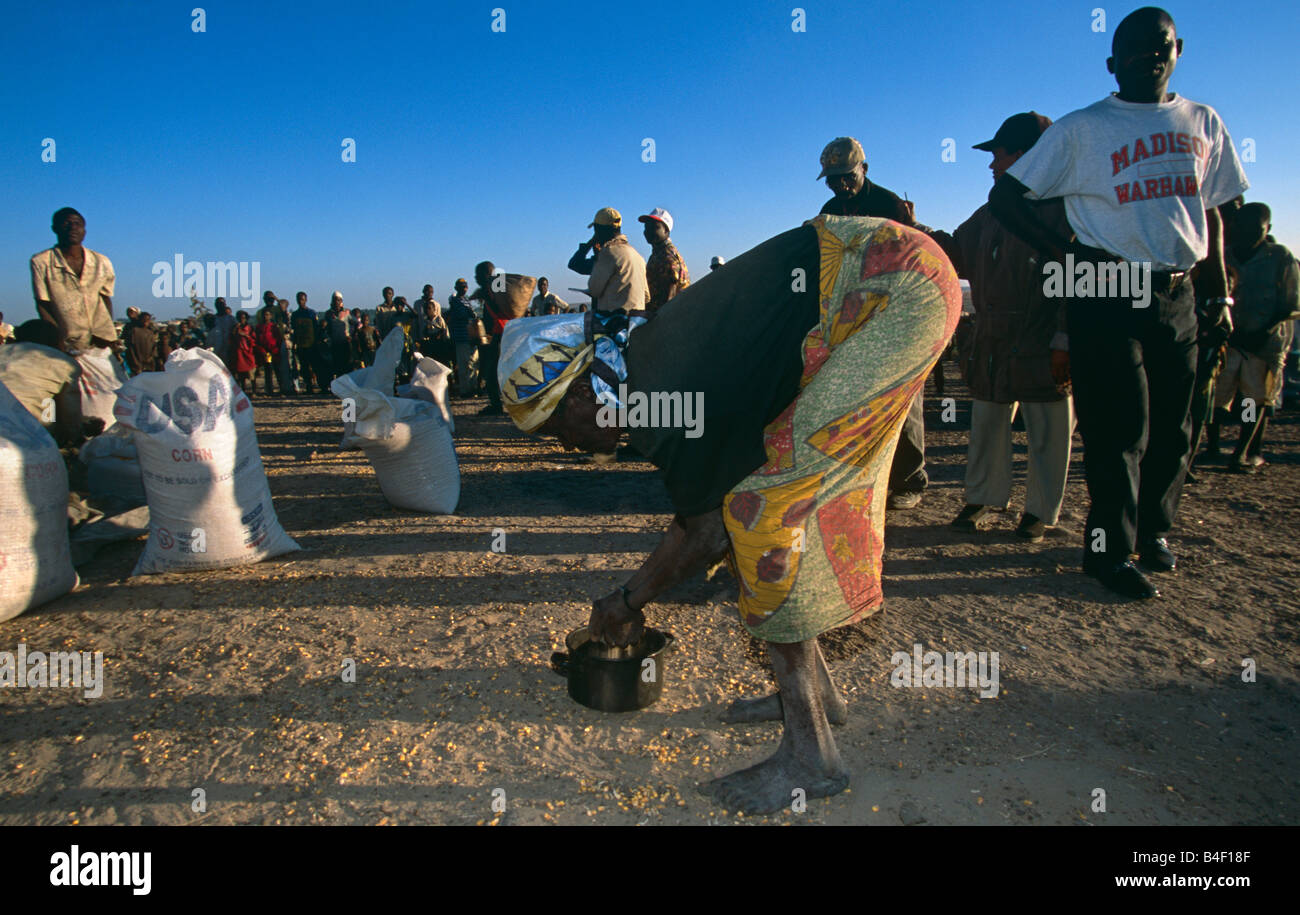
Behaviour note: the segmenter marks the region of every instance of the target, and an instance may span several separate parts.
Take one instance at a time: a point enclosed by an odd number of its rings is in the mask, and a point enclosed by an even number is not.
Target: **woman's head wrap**
[[[502,335],[498,377],[504,407],[519,428],[532,433],[552,415],[573,382],[589,368],[592,372],[592,385],[598,399],[617,407],[617,385],[626,380],[627,371],[623,353],[632,330],[644,323],[645,319],[640,313],[590,312],[514,319],[507,323]]]

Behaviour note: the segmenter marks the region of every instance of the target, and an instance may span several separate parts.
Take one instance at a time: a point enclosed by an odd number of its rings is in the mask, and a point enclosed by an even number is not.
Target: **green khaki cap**
[[[829,143],[824,149],[820,158],[822,169],[816,180],[819,180],[827,176],[847,174],[865,163],[865,154],[862,146],[856,139],[849,137],[839,137]]]

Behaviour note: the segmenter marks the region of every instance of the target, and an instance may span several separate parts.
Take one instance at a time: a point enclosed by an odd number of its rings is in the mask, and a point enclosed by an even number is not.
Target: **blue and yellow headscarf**
[[[623,353],[632,330],[644,323],[645,318],[638,314],[630,316],[623,311],[592,312],[513,319],[506,324],[502,337],[498,376],[504,407],[518,427],[525,432],[533,432],[551,416],[574,380],[589,368],[592,372],[592,385],[599,400],[618,406],[616,391],[618,383],[626,380],[627,371]]]

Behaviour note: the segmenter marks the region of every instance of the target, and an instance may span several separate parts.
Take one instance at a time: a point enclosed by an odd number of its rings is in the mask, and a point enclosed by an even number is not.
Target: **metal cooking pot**
[[[567,652],[554,652],[551,659],[552,668],[567,679],[569,695],[580,704],[599,711],[620,712],[643,709],[653,704],[660,696],[665,675],[664,660],[675,639],[672,634],[653,629],[646,629],[642,638],[633,646],[614,648],[592,641],[587,628],[583,627],[570,632],[565,641]]]

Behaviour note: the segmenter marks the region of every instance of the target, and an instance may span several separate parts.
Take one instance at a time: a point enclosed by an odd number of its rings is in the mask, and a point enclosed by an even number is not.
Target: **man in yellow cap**
[[[621,232],[621,214],[611,206],[598,211],[589,227],[594,229],[591,240],[580,244],[568,265],[571,270],[589,276],[588,293],[592,300],[594,309],[604,311],[626,310],[631,311],[644,309],[649,300],[645,261]]]

